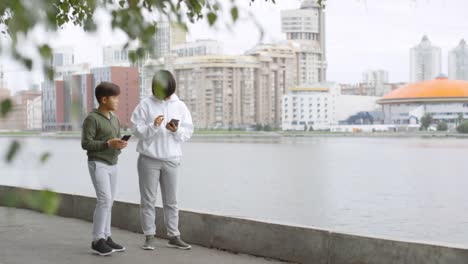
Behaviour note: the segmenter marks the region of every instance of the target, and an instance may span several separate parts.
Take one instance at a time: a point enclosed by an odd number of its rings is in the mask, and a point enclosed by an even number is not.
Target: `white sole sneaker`
[[[112,250],[111,252],[106,253],[102,253],[95,250],[93,250],[93,253],[100,256],[109,256],[116,251]]]
[[[168,242],[166,246],[170,248],[175,248],[183,250],[187,250],[191,249],[191,246],[190,245],[186,247],[176,246],[178,245],[173,245],[169,243]]]
[[[114,252],[123,252],[127,249],[124,247],[121,249],[113,249]]]
[[[155,248],[156,247],[148,246],[142,246],[141,248],[144,250],[154,250]]]

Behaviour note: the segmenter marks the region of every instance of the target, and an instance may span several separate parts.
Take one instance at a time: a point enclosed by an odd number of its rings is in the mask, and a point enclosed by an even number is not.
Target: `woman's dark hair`
[[[117,85],[113,83],[107,82],[101,82],[95,89],[95,96],[98,102],[101,103],[101,100],[103,97],[116,96],[120,95],[120,87]]]
[[[160,70],[154,74],[152,81],[152,91],[154,96],[157,96],[157,89],[156,88],[162,92],[164,92],[164,99],[169,97],[173,94],[175,93],[176,87],[176,82],[174,76],[169,71],[165,70]]]

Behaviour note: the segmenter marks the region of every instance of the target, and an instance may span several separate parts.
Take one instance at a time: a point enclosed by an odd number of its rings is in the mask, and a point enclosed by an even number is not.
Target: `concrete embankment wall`
[[[299,263],[322,264],[443,264],[468,264],[468,249],[399,241],[357,236],[303,227],[297,227],[222,216],[181,210],[180,215],[180,229],[184,239],[193,244],[281,260]],[[61,216],[91,221],[96,199],[77,195],[59,194],[61,201],[57,214]],[[115,202],[113,209],[112,225],[119,228],[135,232],[141,233],[139,214],[139,205],[122,202]],[[6,193],[21,193],[35,192],[37,191],[5,186],[0,186],[0,206],[6,206]],[[157,218],[158,236],[165,238],[162,209],[158,208]],[[30,209],[26,204],[19,204],[15,207]]]

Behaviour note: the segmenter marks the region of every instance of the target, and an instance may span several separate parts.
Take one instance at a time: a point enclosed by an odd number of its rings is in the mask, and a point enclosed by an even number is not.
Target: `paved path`
[[[113,237],[115,241],[120,242],[126,246],[127,251],[123,253],[115,253],[111,256],[103,257],[92,254],[90,247],[91,223],[74,219],[46,215],[32,211],[19,209],[0,207],[0,264],[48,264],[56,263],[60,264],[75,263],[84,264],[91,263],[108,264],[106,263],[119,264],[158,263],[183,264],[181,263],[199,264],[276,264],[282,262],[240,254],[235,254],[223,251],[197,246],[193,246],[191,250],[184,251],[165,247],[166,240],[158,240],[159,246],[155,251],[144,251],[139,248],[143,240],[143,235],[113,228]]]

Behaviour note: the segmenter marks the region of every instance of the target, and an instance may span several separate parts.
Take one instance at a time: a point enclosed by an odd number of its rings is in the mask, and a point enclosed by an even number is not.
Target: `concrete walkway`
[[[126,246],[127,251],[123,253],[115,253],[111,256],[103,257],[92,254],[90,247],[91,223],[75,219],[44,215],[33,211],[19,209],[0,207],[0,264],[24,264],[28,263],[41,264],[58,263],[62,264],[73,263],[85,264],[90,263],[134,264],[143,263],[162,263],[179,264],[183,263],[202,264],[220,263],[225,264],[274,264],[282,262],[240,254],[235,254],[223,251],[196,246],[187,251],[165,248],[166,240],[159,240],[159,247],[154,251],[144,251],[139,248],[143,240],[143,235],[113,228],[113,237],[115,241],[120,242]]]

